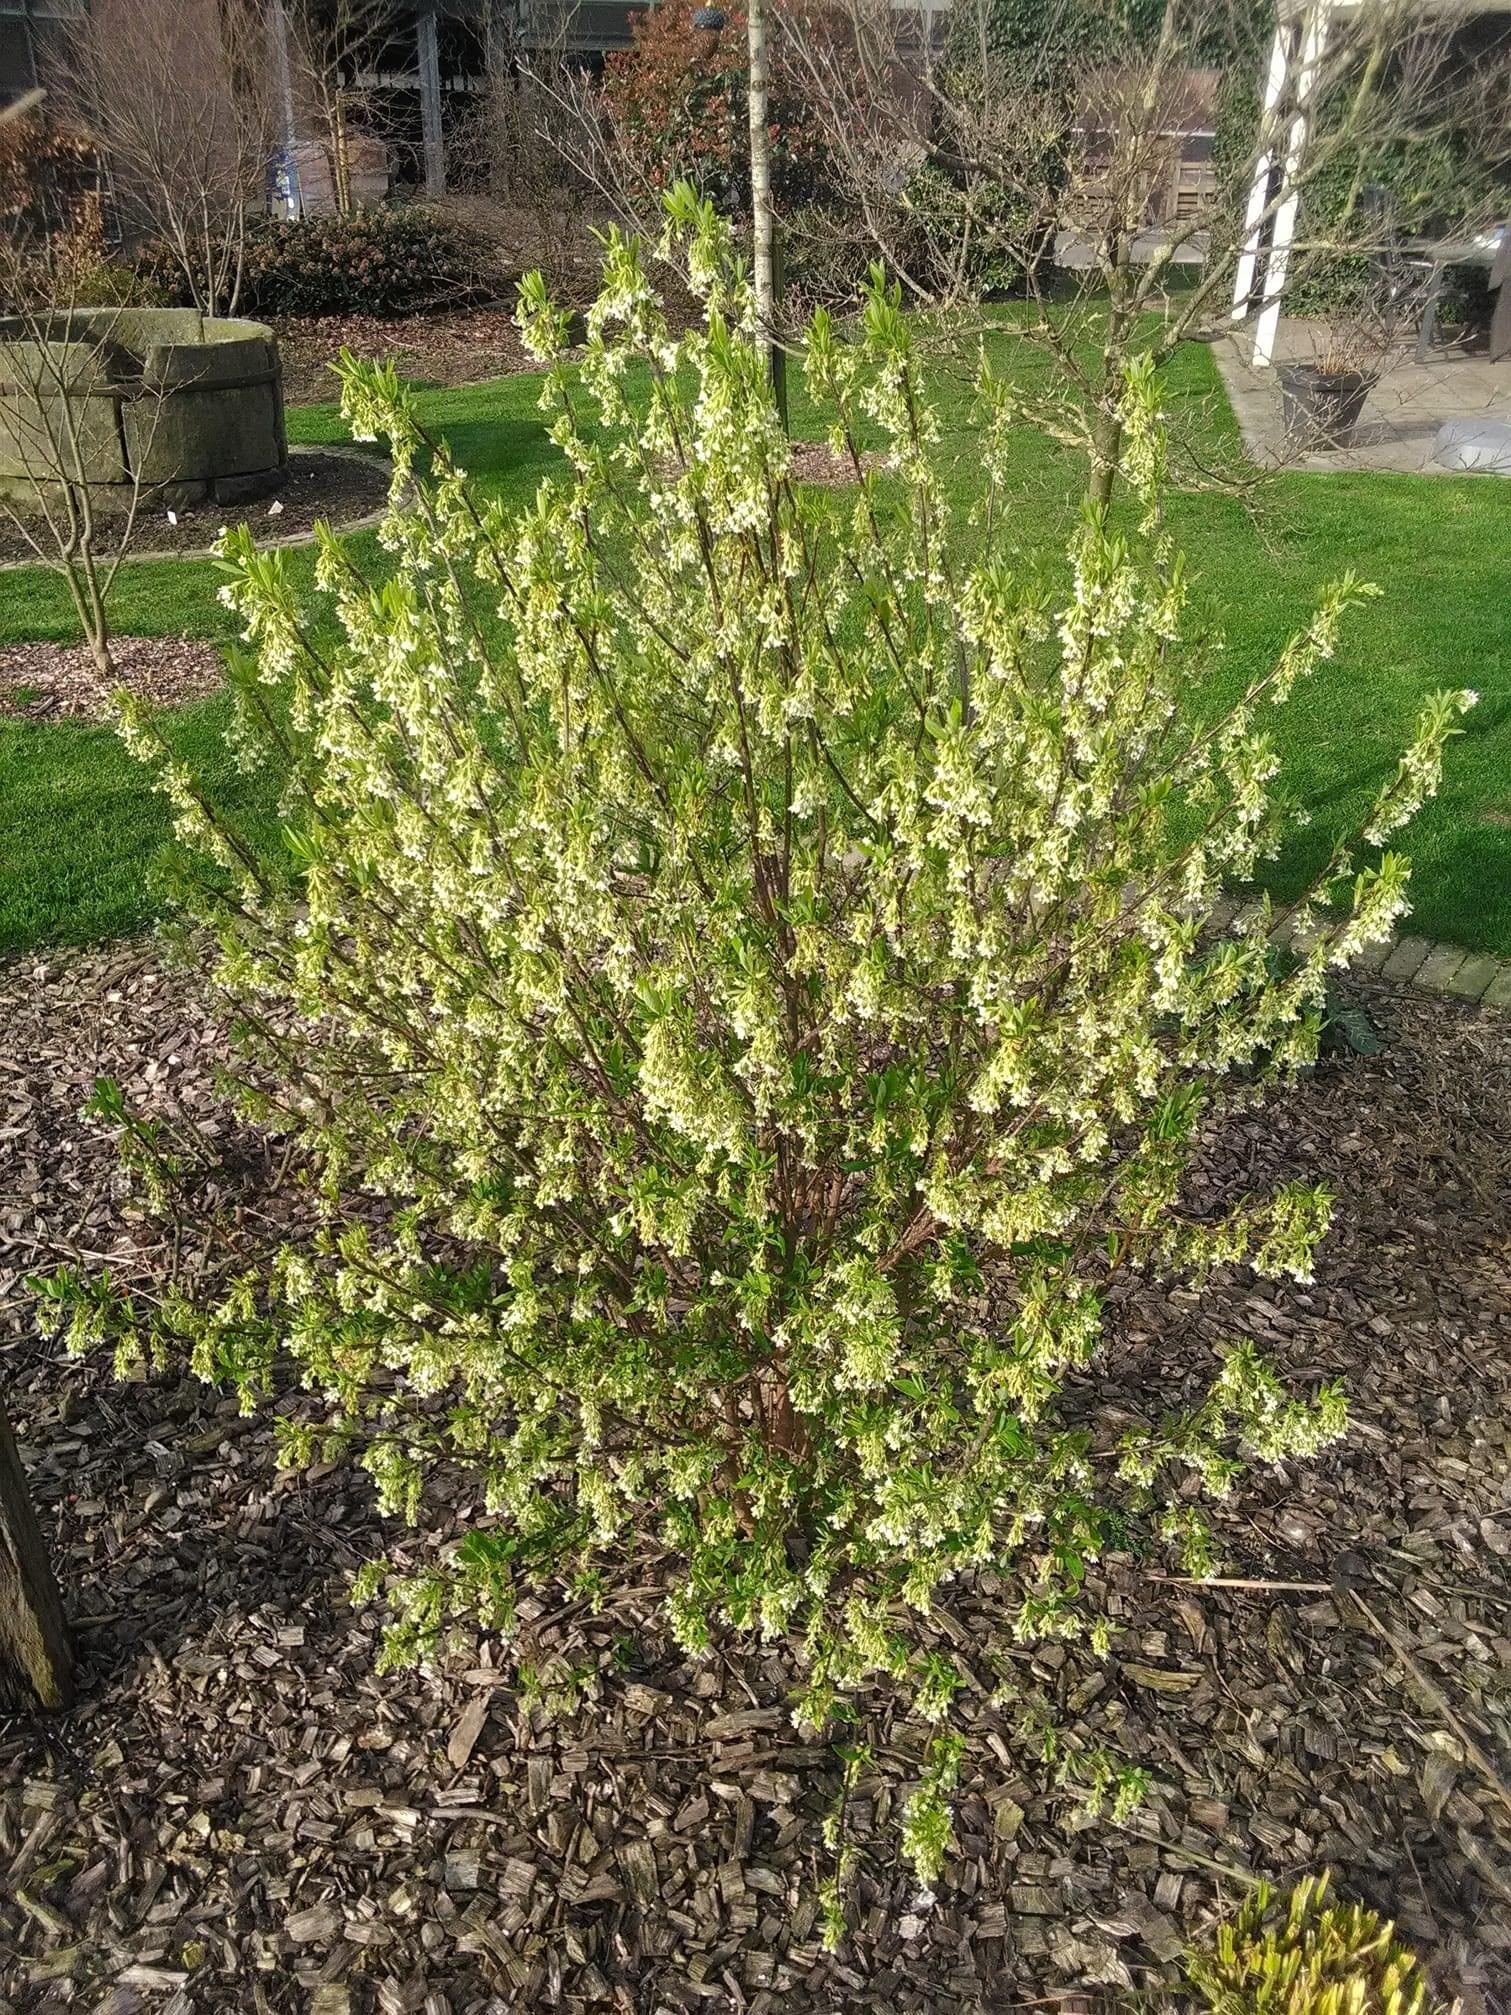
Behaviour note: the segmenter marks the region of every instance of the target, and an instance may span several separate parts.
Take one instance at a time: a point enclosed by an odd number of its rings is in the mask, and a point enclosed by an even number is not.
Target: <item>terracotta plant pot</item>
[[[1370,374],[1354,371],[1329,374],[1307,364],[1292,364],[1279,367],[1284,429],[1289,438],[1311,448],[1338,449],[1350,446],[1366,398],[1376,379]]]

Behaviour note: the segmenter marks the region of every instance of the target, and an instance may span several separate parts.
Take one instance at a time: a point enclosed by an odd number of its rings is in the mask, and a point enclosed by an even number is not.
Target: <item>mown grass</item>
[[[1350,623],[1342,650],[1274,721],[1290,789],[1315,815],[1270,877],[1279,894],[1290,893],[1339,828],[1355,825],[1404,744],[1423,694],[1439,685],[1473,685],[1483,697],[1451,751],[1444,791],[1409,830],[1416,929],[1474,948],[1511,956],[1511,600],[1506,590],[1511,491],[1495,480],[1294,473],[1266,485],[1251,507],[1225,491],[1177,494],[1169,521],[1191,559],[1198,621],[1213,634],[1201,703],[1217,705],[1272,655],[1307,614],[1321,585],[1349,566],[1387,591]],[[149,871],[166,838],[166,819],[144,776],[105,727],[0,723],[0,951],[93,941],[141,928],[155,911]],[[519,376],[471,388],[422,392],[423,416],[489,491],[522,503],[557,460],[537,410],[538,384]],[[113,620],[122,633],[228,638],[231,620],[215,599],[217,575],[207,560],[132,561],[118,585]],[[1073,457],[1026,428],[1001,537],[1028,569],[1052,564],[1076,505],[1080,473]],[[1167,407],[1204,467],[1235,458],[1238,440],[1209,351],[1193,345],[1170,368]],[[255,821],[271,809],[272,785],[239,777],[223,750],[224,699],[182,709],[171,722],[176,746],[216,792]],[[54,577],[30,568],[0,575],[0,641],[74,636],[66,595]],[[963,494],[980,474],[966,407],[952,381],[938,389],[953,483]],[[291,410],[290,436],[310,444],[345,438],[334,406]],[[1038,368],[1031,353],[1007,334],[998,345],[1003,362],[1031,377]],[[794,389],[794,432],[820,432],[799,380]],[[356,534],[353,551],[371,563],[381,560],[371,534]],[[294,554],[295,577],[310,579],[311,558]]]

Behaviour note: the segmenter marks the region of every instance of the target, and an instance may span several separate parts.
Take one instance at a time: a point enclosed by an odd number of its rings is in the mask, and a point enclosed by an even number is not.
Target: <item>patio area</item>
[[[1496,362],[1447,347],[1420,363],[1408,353],[1385,371],[1369,395],[1351,447],[1335,451],[1300,452],[1287,440],[1282,423],[1280,387],[1276,368],[1255,369],[1251,360],[1252,332],[1245,330],[1221,337],[1212,347],[1250,457],[1264,467],[1286,466],[1324,473],[1370,471],[1435,475],[1460,474],[1434,461],[1435,437],[1444,422],[1486,418],[1511,423],[1511,357]],[[1297,317],[1281,321],[1275,348],[1275,365],[1311,360],[1316,325]],[[1511,466],[1498,473],[1511,477]]]

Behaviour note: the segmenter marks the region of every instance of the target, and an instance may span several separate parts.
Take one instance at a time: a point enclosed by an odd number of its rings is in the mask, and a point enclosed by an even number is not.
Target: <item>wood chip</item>
[[[484,1692],[468,1702],[451,1734],[447,1747],[447,1757],[453,1768],[460,1771],[466,1768],[491,1711],[491,1698]]]

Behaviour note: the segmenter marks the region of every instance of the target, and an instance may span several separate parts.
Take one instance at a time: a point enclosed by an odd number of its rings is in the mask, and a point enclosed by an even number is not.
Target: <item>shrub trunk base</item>
[[[66,1707],[73,1696],[73,1674],[60,1597],[27,1490],[24,1471],[6,1417],[0,1411],[0,1713]]]

